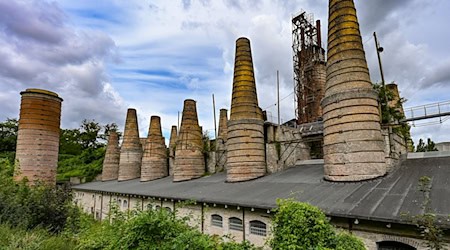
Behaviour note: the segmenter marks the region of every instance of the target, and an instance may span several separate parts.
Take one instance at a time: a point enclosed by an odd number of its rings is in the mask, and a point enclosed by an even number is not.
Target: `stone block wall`
[[[278,126],[270,124],[265,124],[266,144],[266,151],[267,173],[273,173],[277,172],[296,165],[294,164],[299,160],[306,160],[310,159],[310,150],[307,144],[302,141],[301,133],[298,129],[282,126]]]

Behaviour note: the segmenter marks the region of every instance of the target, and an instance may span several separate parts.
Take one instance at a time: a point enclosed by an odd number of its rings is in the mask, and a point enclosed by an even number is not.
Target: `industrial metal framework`
[[[295,105],[297,121],[298,124],[310,123],[321,120],[322,114],[320,103],[323,97],[326,78],[325,57],[325,51],[322,47],[321,42],[321,31],[320,20],[317,20],[314,26],[314,18],[313,14],[308,14],[304,11],[299,12],[301,13],[292,18],[293,56],[294,75]]]

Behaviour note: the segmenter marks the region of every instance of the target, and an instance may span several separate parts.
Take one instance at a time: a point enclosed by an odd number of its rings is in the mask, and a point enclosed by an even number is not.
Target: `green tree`
[[[419,141],[415,151],[418,152],[425,152],[438,151],[436,147],[434,142],[429,138],[427,140],[427,144],[424,143],[423,139],[419,139]]]
[[[15,151],[16,147],[17,136],[18,130],[18,120],[16,119],[6,118],[8,119],[4,122],[0,123],[0,152],[10,152]]]

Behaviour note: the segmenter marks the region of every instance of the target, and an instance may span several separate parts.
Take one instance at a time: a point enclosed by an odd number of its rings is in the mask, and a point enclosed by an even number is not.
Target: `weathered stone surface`
[[[119,168],[120,156],[119,140],[118,135],[115,131],[111,131],[108,138],[108,144],[106,150],[105,157],[103,162],[102,181],[114,180],[118,179]]]
[[[386,174],[386,165],[384,157],[384,142],[381,133],[377,96],[372,87],[366,61],[354,4],[353,0],[329,0],[329,22],[328,45],[327,78],[325,96],[322,101],[324,124],[324,144],[325,178],[334,181],[356,181],[375,178]]]
[[[254,179],[265,175],[266,171],[264,140],[263,114],[258,104],[250,44],[250,41],[246,38],[239,38],[236,42],[236,50],[234,74],[230,119],[227,124],[227,139],[226,141],[227,155],[226,165],[227,169],[227,182],[233,182],[244,181]]]
[[[141,168],[141,181],[148,181],[158,179],[164,177],[168,175],[168,171],[167,152],[165,144],[165,140],[162,134],[160,117],[156,116],[152,116],[151,118],[147,140],[144,149]]]
[[[227,121],[228,123],[227,109],[220,109],[219,127],[218,130],[218,138],[220,138],[225,141],[227,140]]]
[[[171,131],[169,143],[169,175],[172,176],[173,174],[174,167],[175,163],[175,153],[177,138],[178,134],[177,133],[177,126],[172,126]]]
[[[184,100],[184,105],[181,124],[176,146],[175,155],[174,182],[183,181],[201,177],[205,172],[205,162],[202,150],[203,150],[202,132],[198,122],[198,118],[196,108],[196,102],[190,99]]]
[[[120,152],[119,174],[118,179],[120,181],[128,180],[138,178],[140,177],[140,170],[142,159],[142,147],[140,141],[136,110],[134,109],[128,109],[127,114],[126,120],[123,140]]]
[[[221,109],[220,111],[219,126],[218,137],[216,140],[216,151],[213,157],[214,157],[215,163],[214,168],[214,172],[220,172],[226,169],[227,155],[226,145],[228,129],[227,126],[228,120],[227,109]]]
[[[16,161],[18,162],[16,171],[15,179],[20,180],[26,177],[32,185],[39,181],[48,185],[56,185],[56,173],[58,158],[59,147],[60,125],[61,105],[62,99],[55,93],[46,90],[36,89],[28,89],[20,93],[22,94],[18,131],[16,154]]]

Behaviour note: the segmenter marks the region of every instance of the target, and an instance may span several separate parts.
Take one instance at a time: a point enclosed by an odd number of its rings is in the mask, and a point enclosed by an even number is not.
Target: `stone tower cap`
[[[35,88],[29,88],[24,91],[20,92],[21,95],[29,93],[33,93],[42,94],[58,98],[59,99],[62,101],[63,101],[63,99],[59,97],[57,93],[47,90]]]

